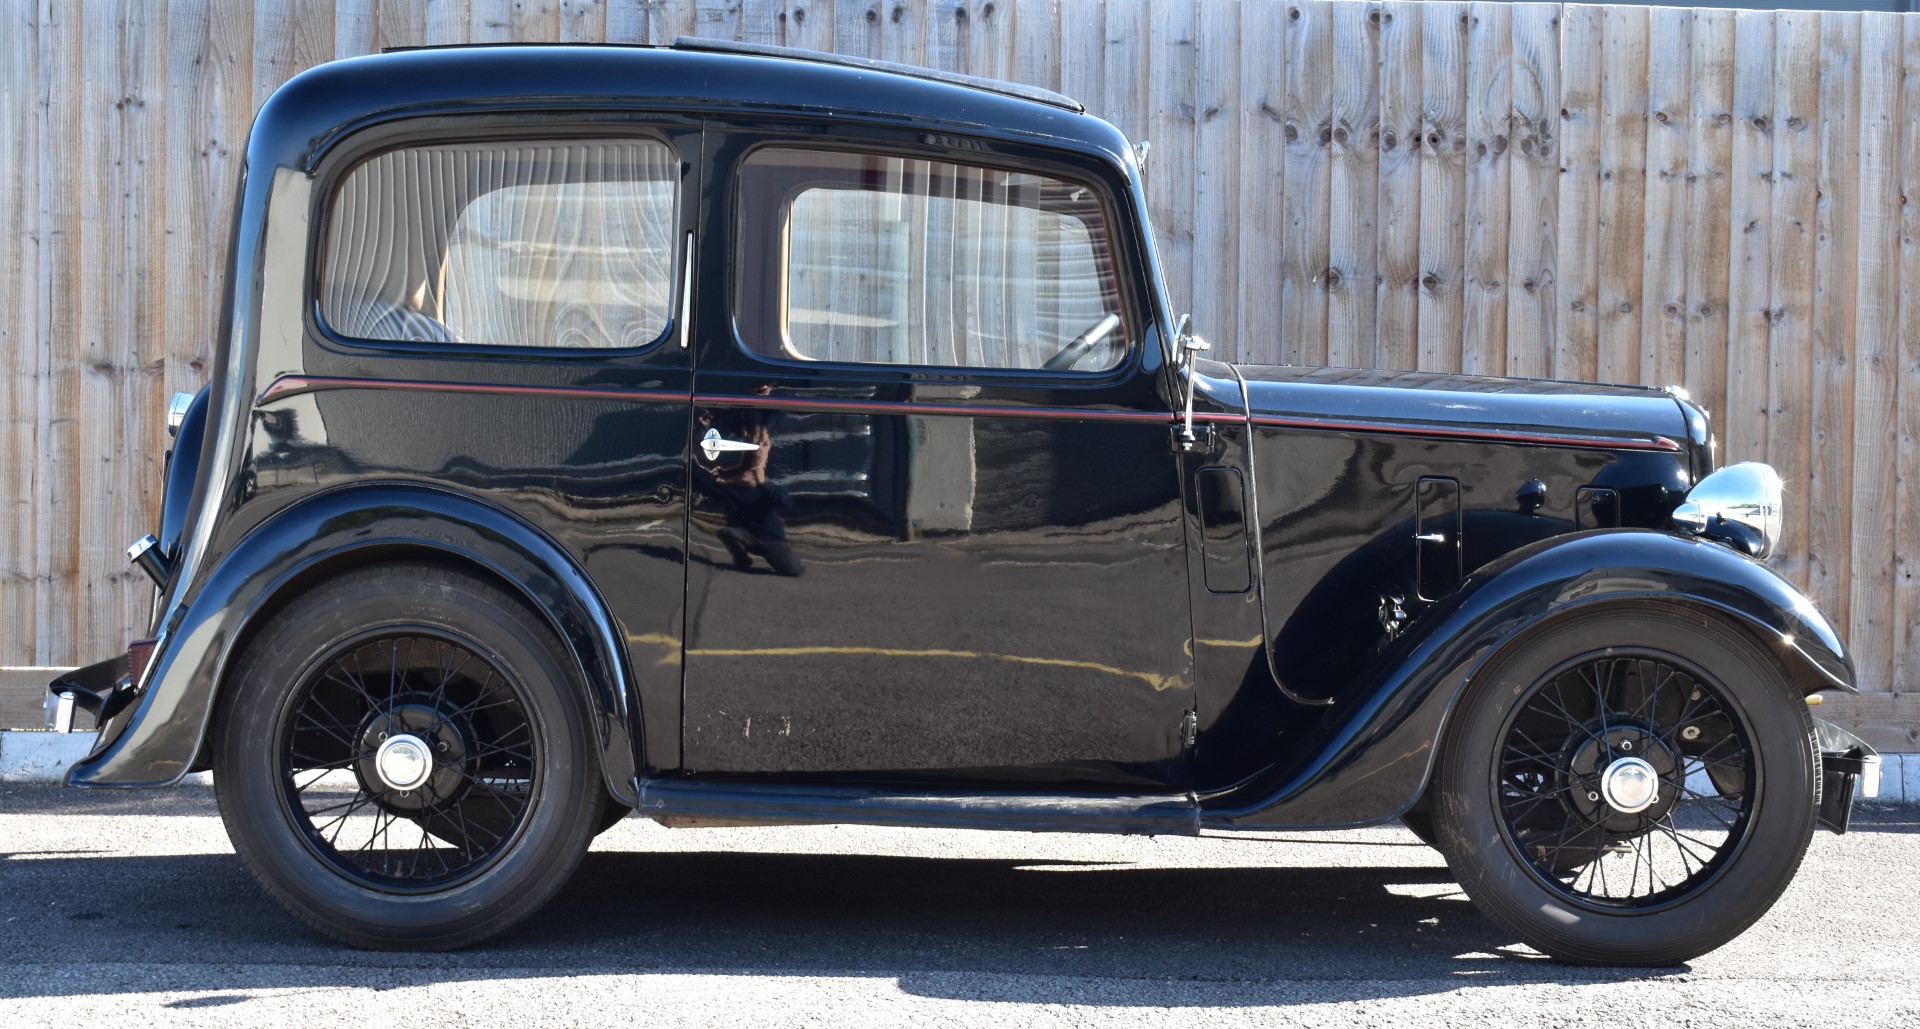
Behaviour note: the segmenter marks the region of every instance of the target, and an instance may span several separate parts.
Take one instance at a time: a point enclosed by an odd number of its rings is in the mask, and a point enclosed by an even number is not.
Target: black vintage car
[[[91,711],[99,741],[67,778],[81,787],[160,787],[210,768],[235,848],[269,892],[320,932],[365,947],[460,947],[497,933],[540,907],[570,875],[594,834],[633,811],[670,825],[837,823],[1150,834],[1347,827],[1401,820],[1439,849],[1482,910],[1525,942],[1572,962],[1672,963],[1721,945],[1766,912],[1800,863],[1817,820],[1842,831],[1872,751],[1808,713],[1810,695],[1854,688],[1848,652],[1827,619],[1763,563],[1780,535],[1779,478],[1760,464],[1715,469],[1706,413],[1675,392],[1600,385],[1214,363],[1170,307],[1157,269],[1134,147],[1070,99],[1036,89],[814,54],[684,40],[672,47],[433,48],[328,64],[292,79],[261,110],[246,152],[213,383],[178,403],[159,528],[129,552],[159,586],[151,639],[51,684],[58,719]]]

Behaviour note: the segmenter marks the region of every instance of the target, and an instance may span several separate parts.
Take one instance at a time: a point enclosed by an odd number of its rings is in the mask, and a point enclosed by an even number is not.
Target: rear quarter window
[[[672,305],[678,162],[668,146],[648,139],[425,146],[386,152],[357,165],[341,182],[328,210],[319,279],[320,318],[338,335],[360,340],[578,349],[636,348],[656,341],[667,329]]]

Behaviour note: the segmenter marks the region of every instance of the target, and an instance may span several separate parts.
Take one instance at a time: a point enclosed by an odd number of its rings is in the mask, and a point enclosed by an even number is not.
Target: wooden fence
[[[1035,83],[1065,91],[1154,149],[1147,188],[1173,295],[1229,358],[1683,384],[1715,411],[1724,458],[1771,460],[1789,484],[1791,539],[1780,567],[1846,629],[1871,696],[1851,717],[1886,747],[1920,750],[1920,678],[1920,588],[1901,542],[1920,533],[1920,205],[1920,16],[1488,3],[1226,0],[158,0],[0,0],[0,347],[7,377],[0,405],[0,664],[61,664],[111,653],[145,617],[148,592],[120,549],[150,525],[157,501],[164,398],[202,383],[208,369],[234,180],[250,115],[284,78],[325,60],[407,44],[523,40],[666,42],[684,33],[829,49]]]

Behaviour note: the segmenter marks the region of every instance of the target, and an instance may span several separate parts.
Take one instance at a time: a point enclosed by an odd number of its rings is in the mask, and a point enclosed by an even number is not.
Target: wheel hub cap
[[[1658,799],[1659,775],[1649,762],[1638,757],[1621,757],[1611,762],[1601,777],[1601,791],[1608,805],[1625,814],[1635,814],[1647,809]]]
[[[412,734],[389,736],[376,750],[374,765],[379,778],[391,789],[404,792],[413,790],[425,783],[433,771],[433,761],[430,747],[426,741]]]

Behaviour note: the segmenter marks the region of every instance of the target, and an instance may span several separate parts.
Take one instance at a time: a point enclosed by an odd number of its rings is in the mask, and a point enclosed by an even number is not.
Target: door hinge
[[[1180,733],[1183,746],[1190,748],[1194,746],[1197,740],[1197,716],[1195,711],[1187,710],[1182,717]]]
[[[1189,453],[1208,454],[1217,448],[1218,434],[1214,426],[1209,423],[1190,427],[1183,423],[1174,423],[1170,428],[1170,450],[1174,453]]]

